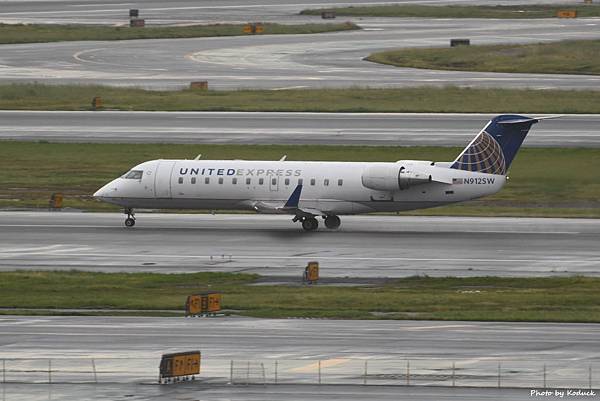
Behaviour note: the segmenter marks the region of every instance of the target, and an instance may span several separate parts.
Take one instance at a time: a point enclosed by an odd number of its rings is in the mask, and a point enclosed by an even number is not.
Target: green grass
[[[367,60],[379,63],[403,67],[443,70],[480,71],[511,73],[583,74],[592,75],[600,75],[600,40],[575,40],[549,43],[474,46],[459,46],[451,48],[434,48],[402,49],[375,53],[370,55]]]
[[[362,146],[228,145],[144,144],[129,146],[120,144],[67,144],[0,141],[0,207],[46,207],[51,193],[62,191],[65,195],[65,206],[93,210],[116,210],[111,206],[91,199],[90,195],[101,186],[143,161],[161,158],[192,158],[201,153],[205,159],[257,159],[276,160],[286,153],[289,160],[370,161],[392,161],[408,159],[443,161],[453,160],[462,148],[428,147],[366,147]],[[510,181],[501,192],[493,196],[453,206],[416,212],[420,214],[542,216],[600,217],[600,149],[525,148],[520,151],[511,167]]]
[[[600,113],[600,90],[581,91],[492,89],[478,89],[451,87],[438,88],[432,87],[423,87],[392,89],[351,88],[345,89],[306,89],[274,91],[270,90],[209,91],[200,90],[150,91],[139,89],[96,86],[61,86],[30,84],[0,84],[0,109],[17,110],[91,110],[91,99],[96,96],[102,97],[105,109],[118,110],[179,111],[298,111],[321,112],[425,112],[538,113]]]
[[[156,39],[185,38],[247,35],[243,32],[244,24],[220,24],[206,25],[155,27],[136,28],[93,25],[7,24],[0,24],[0,44],[33,43],[39,42],[109,40]],[[288,25],[269,23],[264,24],[264,34],[308,34],[361,29],[348,21],[347,23]]]
[[[209,289],[223,291],[223,308],[242,315],[273,318],[304,317],[359,319],[429,319],[452,320],[594,322],[600,322],[600,279],[584,277],[552,278],[505,278],[485,277],[463,278],[436,278],[416,277],[390,280],[385,285],[356,287],[314,286],[259,286],[249,285],[257,279],[255,275],[211,273],[177,274],[134,273],[33,272],[0,272],[0,307],[31,308],[72,308],[109,309],[105,312],[88,312],[92,314],[110,313],[110,309],[165,310],[182,310],[187,295]],[[302,267],[298,267],[298,280],[300,281]]]
[[[576,10],[579,17],[593,17],[600,16],[600,6],[593,4],[589,5],[566,3],[562,4],[512,5],[497,5],[487,6],[483,5],[471,6],[456,5],[438,6],[416,5],[392,5],[347,7],[303,10],[300,14],[305,15],[319,15],[323,11],[335,11],[337,15],[344,16],[398,17],[450,18],[489,18],[512,19],[551,18],[556,17],[557,11],[562,10]]]

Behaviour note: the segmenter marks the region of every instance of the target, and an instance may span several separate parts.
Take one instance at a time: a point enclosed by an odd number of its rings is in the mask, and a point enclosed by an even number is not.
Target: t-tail
[[[517,115],[499,115],[492,119],[462,152],[452,164],[451,168],[455,169],[499,175],[506,175],[509,168],[532,125],[543,119],[552,117],[533,118]]]

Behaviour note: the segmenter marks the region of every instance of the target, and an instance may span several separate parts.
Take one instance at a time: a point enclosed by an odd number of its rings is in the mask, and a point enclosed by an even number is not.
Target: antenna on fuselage
[[[280,159],[279,161],[282,162],[286,160],[287,156],[288,155],[283,155]]]
[[[194,159],[195,160],[199,160],[202,156],[202,154],[198,154]]]

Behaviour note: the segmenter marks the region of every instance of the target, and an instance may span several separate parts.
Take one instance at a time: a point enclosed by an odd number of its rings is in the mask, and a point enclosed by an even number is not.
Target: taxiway
[[[77,142],[225,144],[317,144],[340,145],[449,146],[465,146],[493,115],[489,114],[417,113],[285,113],[203,112],[117,112],[111,111],[95,112],[73,111],[0,111],[0,139],[28,141]],[[537,124],[525,141],[524,146],[555,147],[600,147],[600,115],[565,115],[558,119]]]
[[[361,18],[357,21],[363,30],[309,35],[274,35],[173,39],[40,43],[3,45],[0,60],[0,79],[4,82],[35,82],[51,84],[94,84],[143,87],[154,89],[177,89],[189,86],[190,81],[208,80],[210,88],[224,90],[243,88],[281,89],[287,88],[374,87],[437,86],[453,85],[472,87],[485,87],[551,89],[592,89],[600,87],[600,77],[592,75],[523,74],[427,70],[395,67],[368,62],[362,59],[375,51],[407,47],[446,47],[451,38],[469,38],[472,44],[521,43],[545,42],[572,39],[598,39],[598,22],[596,18],[523,20],[481,19]],[[296,16],[306,22],[321,21],[320,17]]]

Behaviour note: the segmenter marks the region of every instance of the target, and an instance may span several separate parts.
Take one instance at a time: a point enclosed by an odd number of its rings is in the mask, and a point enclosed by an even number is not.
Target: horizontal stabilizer
[[[510,120],[500,121],[497,123],[502,125],[509,124],[513,124],[530,123],[534,124],[540,121],[541,120],[550,119],[554,119],[562,117],[561,115],[557,115],[553,116],[549,116],[537,117],[530,118],[532,117],[526,117],[519,119],[514,119]]]

